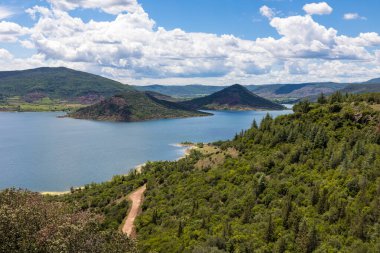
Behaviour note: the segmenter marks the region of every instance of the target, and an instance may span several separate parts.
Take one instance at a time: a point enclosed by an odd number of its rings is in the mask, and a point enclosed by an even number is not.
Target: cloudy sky
[[[214,85],[283,83],[313,81],[361,81],[380,76],[380,34],[379,0],[329,0],[325,2],[296,0],[78,0],[1,0],[0,5],[0,70],[24,69],[45,66],[63,66],[98,74],[131,84],[192,84],[197,83]]]

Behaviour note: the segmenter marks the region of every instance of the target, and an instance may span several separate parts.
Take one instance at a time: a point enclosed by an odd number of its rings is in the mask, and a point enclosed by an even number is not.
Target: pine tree
[[[297,236],[296,242],[298,247],[300,251],[300,252],[307,253],[308,247],[308,228],[307,224],[305,220],[304,219],[301,223]]]
[[[317,205],[320,196],[319,195],[319,187],[315,185],[314,187],[313,185],[311,196],[311,202],[313,206]]]
[[[255,119],[254,119],[252,123],[251,128],[256,129],[258,129],[258,125]]]
[[[284,238],[283,237],[279,239],[277,243],[277,248],[276,252],[280,253],[284,253],[286,250],[286,242]]]
[[[327,102],[327,100],[324,94],[325,93],[321,93],[318,98],[317,101],[319,104],[326,104]]]
[[[318,213],[321,214],[325,213],[327,211],[327,207],[328,203],[327,204],[328,198],[328,191],[325,187],[322,192],[322,195],[319,201],[318,208]]]
[[[291,197],[287,197],[287,200],[286,198],[282,213],[283,223],[284,228],[288,229],[289,227],[289,217],[292,210],[292,202]]]
[[[315,225],[314,225],[312,229],[309,233],[308,238],[307,253],[311,253],[312,252],[318,247],[319,241],[318,234]]]
[[[182,221],[180,221],[179,224],[177,233],[177,237],[180,238],[181,237],[183,233],[184,225]]]
[[[158,219],[159,219],[158,215],[158,211],[156,209],[153,211],[152,218],[152,223],[157,225],[158,223]]]
[[[272,218],[272,214],[269,215],[269,216],[266,232],[265,238],[268,243],[271,242],[273,242],[275,240],[274,229],[274,224]]]

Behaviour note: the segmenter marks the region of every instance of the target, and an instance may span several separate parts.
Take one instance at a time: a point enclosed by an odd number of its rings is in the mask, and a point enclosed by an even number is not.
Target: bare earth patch
[[[230,148],[226,150],[222,150],[218,147],[210,145],[204,145],[204,147],[198,149],[205,157],[201,159],[195,164],[195,168],[200,169],[204,169],[214,167],[223,164],[227,156],[233,157],[234,158],[238,157],[239,153],[236,149]]]
[[[136,238],[136,231],[135,227],[134,222],[136,218],[140,213],[141,211],[141,206],[143,201],[144,195],[145,190],[146,192],[146,185],[144,185],[129,195],[128,199],[132,202],[132,206],[128,214],[127,218],[126,218],[122,227],[122,232],[127,235],[127,236],[132,238]]]

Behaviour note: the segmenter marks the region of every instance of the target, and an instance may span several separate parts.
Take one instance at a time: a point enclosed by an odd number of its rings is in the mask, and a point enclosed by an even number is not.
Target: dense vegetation
[[[69,99],[78,98],[84,96],[99,96],[108,97],[124,91],[133,90],[130,86],[124,85],[118,82],[99,76],[66,68],[39,68],[35,69],[19,71],[6,71],[0,72],[0,92],[2,96],[11,97],[17,96],[24,97],[26,101],[36,98],[39,99],[43,97],[48,97],[54,99]]]
[[[84,207],[105,214],[108,220],[107,226],[115,227],[120,221],[103,208],[147,182],[148,188],[142,214],[138,221],[139,248],[143,252],[341,252],[378,252],[380,248],[380,124],[380,113],[372,108],[377,109],[380,102],[380,94],[354,96],[337,93],[330,97],[320,96],[315,104],[304,101],[295,106],[293,115],[283,116],[273,119],[268,115],[259,126],[254,122],[251,129],[239,134],[231,141],[214,143],[219,147],[216,153],[193,151],[190,157],[176,162],[162,162],[148,163],[141,174],[134,174],[124,177],[116,177],[113,181],[98,185],[87,186],[87,190],[81,190],[65,197],[65,201],[85,203]]]
[[[281,105],[268,100],[264,98],[258,96],[249,91],[248,89],[240,85],[236,84],[236,85],[231,86],[205,97],[196,98],[192,100],[181,102],[181,104],[189,108],[197,110],[200,109],[221,110],[225,109],[244,110],[255,110],[259,109],[268,110],[281,110],[286,108]]]
[[[125,253],[132,252],[137,252],[135,242],[127,238],[116,230],[106,230],[101,227],[103,217],[86,211],[80,211],[74,206],[58,202],[50,201],[38,194],[17,190],[6,190],[0,193],[0,252],[5,253],[46,253],[56,252],[69,253],[91,252],[98,253],[121,252]]]
[[[380,138],[379,113],[371,109],[366,103],[380,102],[380,95],[370,95],[361,97],[343,96],[336,94],[328,100],[321,96],[318,104],[300,103],[295,108],[295,114],[274,119],[268,116],[264,119],[259,127],[254,123],[252,128],[236,136],[233,141],[220,143],[222,149],[235,148],[241,154],[236,158],[228,157],[223,164],[198,170],[195,165],[199,159],[209,159],[199,154],[193,154],[191,159],[176,163],[150,164],[145,170],[155,175],[148,179],[148,188],[143,214],[139,220],[140,245],[144,251],[175,252],[187,251],[200,252],[380,252]]]
[[[214,143],[212,147],[199,146],[187,158],[174,162],[158,162],[148,163],[141,173],[132,173],[126,176],[117,176],[108,183],[86,185],[83,189],[72,190],[72,194],[57,197],[53,200],[76,206],[84,212],[95,213],[104,217],[101,227],[103,231],[117,229],[128,209],[128,204],[125,200],[127,194],[147,183],[147,189],[142,214],[137,221],[138,249],[142,252],[350,252],[380,252],[380,94],[369,94],[357,96],[336,93],[329,97],[320,96],[317,103],[301,102],[294,107],[294,114],[273,119],[268,114],[259,125],[254,121],[251,128],[236,135],[233,140]]]
[[[202,116],[208,116],[209,114],[188,109],[180,104],[164,100],[159,99],[151,94],[137,91],[132,91],[117,95],[91,106],[86,107],[69,114],[70,117],[81,119],[103,120],[112,121],[140,121],[158,119]]]

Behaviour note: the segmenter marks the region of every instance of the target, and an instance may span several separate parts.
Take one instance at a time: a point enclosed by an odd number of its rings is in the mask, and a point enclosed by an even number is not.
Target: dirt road
[[[145,190],[146,192],[146,184],[130,194],[128,198],[132,203],[132,206],[130,210],[122,228],[122,232],[132,238],[136,238],[136,232],[134,224],[135,218],[139,215],[141,211],[141,206],[143,201],[144,195]]]

